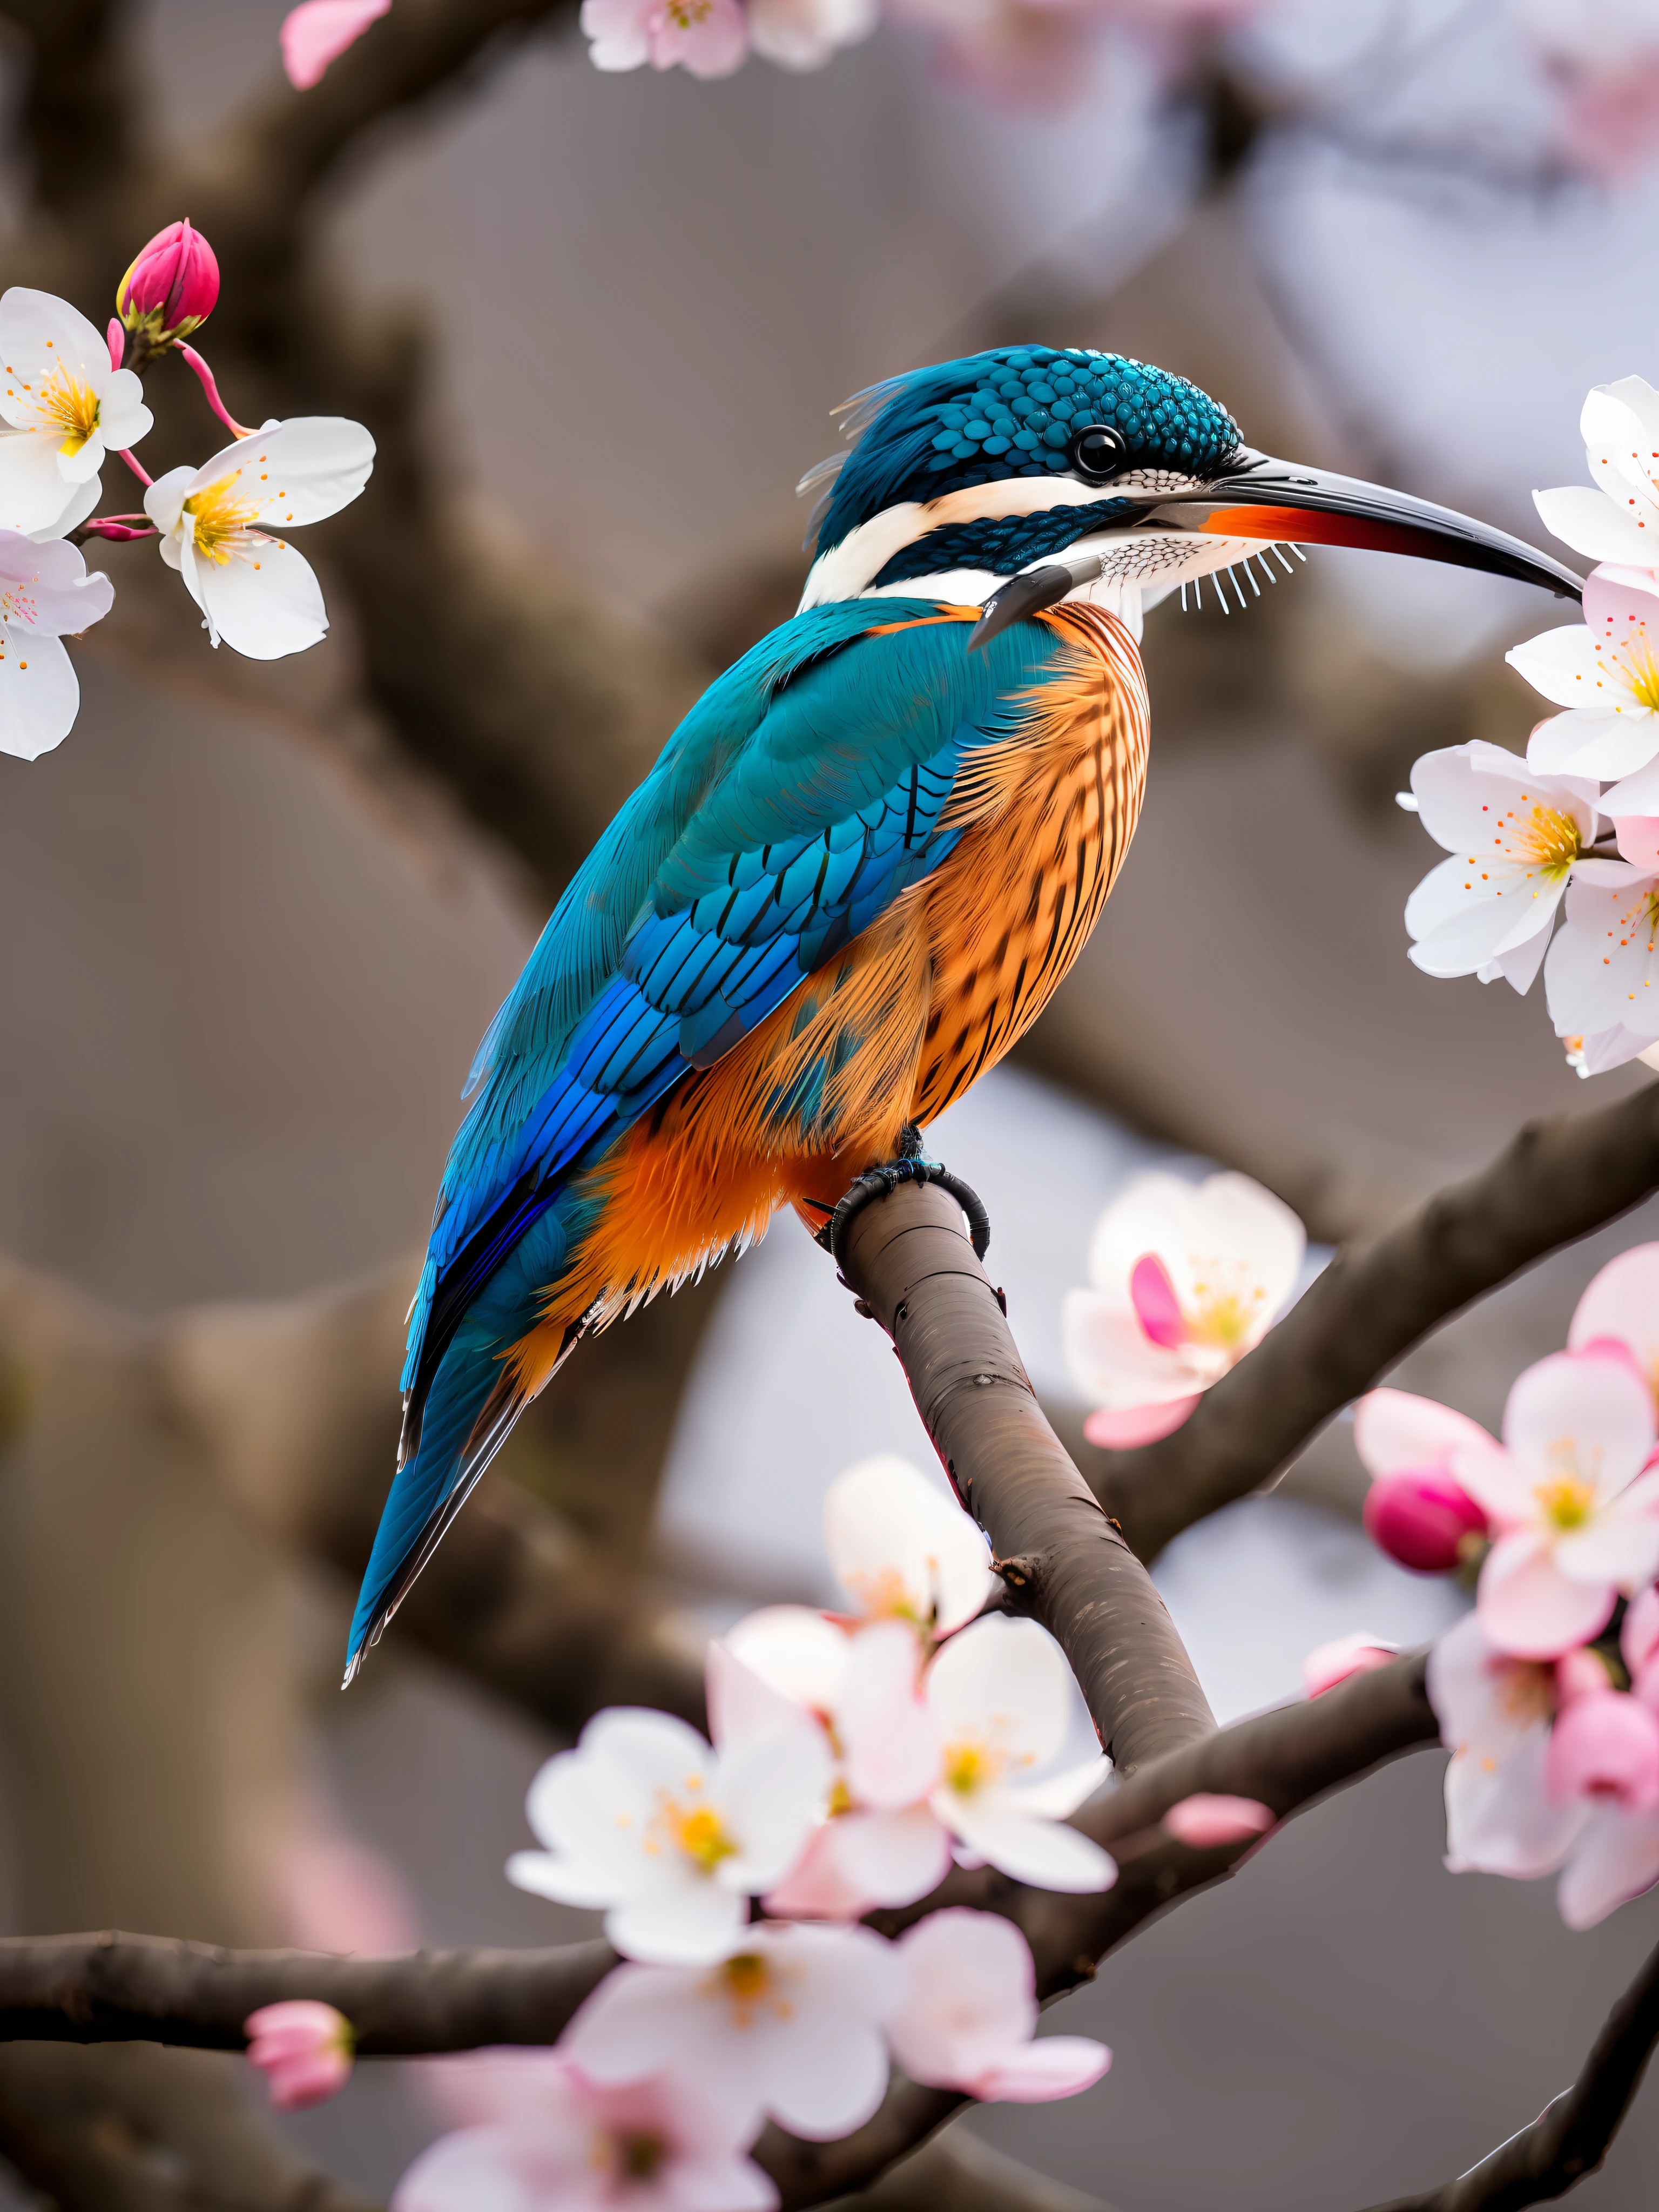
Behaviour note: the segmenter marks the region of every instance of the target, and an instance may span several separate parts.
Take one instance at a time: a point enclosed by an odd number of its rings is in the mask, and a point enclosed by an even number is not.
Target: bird
[[[349,1683],[518,1419],[585,1337],[758,1238],[784,1205],[819,1235],[858,1175],[920,1152],[920,1132],[999,1060],[1036,1018],[1095,926],[1134,832],[1146,779],[1150,709],[1139,648],[1143,613],[1158,600],[1245,573],[1306,544],[1359,544],[1511,576],[1576,598],[1580,578],[1518,539],[1427,501],[1255,452],[1225,408],[1185,377],[1110,351],[1005,345],[889,378],[842,408],[842,448],[802,480],[816,495],[800,608],[721,674],[693,707],[576,872],[477,1053],[410,1316],[399,1455],[349,1632]]]

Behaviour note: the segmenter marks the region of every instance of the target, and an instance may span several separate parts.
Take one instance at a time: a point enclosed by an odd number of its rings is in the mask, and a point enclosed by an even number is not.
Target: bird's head
[[[1443,507],[1352,478],[1276,460],[1247,447],[1231,415],[1188,380],[1113,353],[1032,346],[997,349],[912,373],[872,388],[842,410],[849,447],[808,474],[801,489],[822,489],[808,548],[815,556],[802,606],[879,592],[932,597],[987,608],[975,641],[1063,598],[1086,597],[1113,608],[1138,629],[1141,607],[1274,544],[1340,544],[1415,555],[1536,582],[1561,595],[1577,597],[1581,580],[1568,568],[1518,540]]]

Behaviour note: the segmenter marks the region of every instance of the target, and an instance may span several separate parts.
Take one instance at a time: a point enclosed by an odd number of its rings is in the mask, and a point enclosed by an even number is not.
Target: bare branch
[[[1659,1184],[1659,1085],[1593,1113],[1527,1126],[1486,1170],[1437,1194],[1403,1223],[1358,1250],[1342,1252],[1281,1323],[1205,1397],[1189,1420],[1170,1438],[1133,1452],[1105,1455],[1092,1488],[1139,1556],[1150,1561],[1180,1530],[1262,1484],[1352,1398],[1372,1385],[1422,1337],[1467,1304],[1557,1247],[1576,1241],[1638,1203]]]
[[[1133,1773],[1146,1759],[1213,1730],[1213,1717],[1158,1591],[1064,1451],[1038,1406],[995,1291],[973,1254],[957,1205],[938,1187],[907,1184],[854,1217],[842,1266],[848,1287],[893,1338],[921,1419],[963,1504],[988,1534],[1012,1607],[1039,1619],[1066,1650],[1102,1737],[1123,1775]]]
[[[1374,2208],[1374,2212],[1512,2212],[1563,2196],[1601,2166],[1636,2094],[1659,2035],[1659,1948],[1655,1948],[1631,1987],[1613,2008],[1573,2087],[1552,2101],[1539,2118],[1460,2178],[1435,2190]]]

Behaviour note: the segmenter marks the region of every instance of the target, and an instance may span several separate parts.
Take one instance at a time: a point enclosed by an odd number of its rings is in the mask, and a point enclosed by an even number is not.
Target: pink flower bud
[[[1546,1756],[1545,1778],[1547,1794],[1561,1805],[1582,1797],[1614,1801],[1629,1810],[1644,1810],[1659,1804],[1659,1717],[1641,1700],[1611,1688],[1576,1698],[1559,1715],[1551,1732]]]
[[[1304,1683],[1310,1698],[1317,1698],[1352,1675],[1386,1666],[1398,1653],[1399,1647],[1363,1632],[1318,1646],[1303,1662]]]
[[[1164,1815],[1164,1826],[1179,1842],[1200,1849],[1229,1844],[1266,1833],[1274,1824],[1276,1815],[1261,1802],[1236,1796],[1197,1792],[1175,1804]]]
[[[129,331],[144,330],[157,349],[195,331],[210,314],[219,296],[220,277],[216,258],[210,244],[185,219],[169,225],[148,243],[128,270],[118,288],[116,304],[121,320]]]
[[[1374,1481],[1366,1498],[1363,1518],[1367,1531],[1379,1548],[1401,1565],[1418,1573],[1445,1573],[1461,1565],[1468,1540],[1485,1537],[1488,1525],[1485,1510],[1444,1472],[1425,1468],[1391,1473]]]
[[[344,2087],[352,2071],[355,2039],[350,2023],[334,2008],[317,2001],[296,2000],[276,2002],[256,2010],[244,2023],[244,2033],[249,2037],[248,2058],[267,2075],[273,2105],[278,2111],[292,2112],[328,2100]]]

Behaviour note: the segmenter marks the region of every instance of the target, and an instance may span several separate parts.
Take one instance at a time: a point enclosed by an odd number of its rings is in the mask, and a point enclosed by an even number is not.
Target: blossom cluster
[[[1206,1391],[1259,1342],[1295,1293],[1307,1250],[1304,1228],[1291,1209],[1251,1178],[1229,1171],[1194,1184],[1160,1170],[1136,1176],[1102,1214],[1091,1236],[1088,1261],[1091,1287],[1067,1292],[1061,1312],[1064,1352],[1071,1381],[1094,1408],[1084,1425],[1089,1440],[1108,1449],[1130,1449],[1170,1434],[1184,1422]]]
[[[1069,1892],[1103,1891],[1116,1877],[1111,1857],[1064,1820],[1105,1779],[1105,1757],[1063,1758],[1075,1697],[1060,1650],[1036,1624],[982,1611],[998,1585],[978,1528],[908,1463],[881,1458],[851,1469],[833,1485],[825,1505],[826,1544],[851,1610],[833,1615],[786,1605],[750,1614],[710,1647],[706,1680],[711,1741],[672,1715],[632,1708],[603,1711],[535,1777],[526,1809],[543,1849],[515,1854],[508,1877],[536,1894],[604,1911],[605,1934],[623,1958],[574,2017],[558,2045],[515,2074],[510,2111],[443,2139],[411,2167],[395,2199],[397,2212],[459,2212],[477,2203],[673,2205],[680,2212],[761,2212],[776,2201],[770,2180],[744,2154],[768,2118],[809,2141],[845,2136],[874,2114],[895,2063],[914,2080],[984,2098],[1036,2101],[1075,2094],[1101,2076],[1110,2053],[1085,2038],[1035,2038],[1035,1966],[1023,1935],[999,1915],[952,1907],[926,1913],[892,1942],[860,1922],[872,1907],[914,1905],[934,1891],[952,1864],[994,1866],[1019,1881]],[[1249,1807],[1246,1832],[1271,1817]]]
[[[1573,1066],[1586,1077],[1654,1053],[1659,1039],[1659,392],[1633,376],[1591,392],[1581,420],[1594,484],[1536,492],[1538,512],[1554,536],[1597,563],[1584,586],[1583,623],[1559,627],[1513,648],[1508,660],[1557,710],[1533,729],[1525,758],[1479,740],[1420,757],[1402,801],[1449,854],[1419,884],[1405,910],[1413,962],[1432,976],[1503,977],[1523,994],[1542,969],[1548,1012]]]
[[[0,296],[0,752],[33,760],[62,742],[79,710],[78,682],[64,642],[110,612],[114,586],[101,570],[88,573],[77,541],[154,539],[196,602],[210,640],[255,659],[274,659],[307,648],[325,635],[328,619],[315,573],[288,542],[287,531],[333,514],[362,492],[373,466],[374,443],[362,426],[337,417],[310,417],[245,428],[226,413],[207,362],[185,341],[211,313],[219,293],[218,266],[208,242],[182,221],[150,240],[122,279],[106,335],[68,301],[37,289],[13,286]],[[233,439],[197,469],[184,465],[153,480],[133,453],[154,425],[137,367],[173,349],[187,362]],[[118,456],[144,487],[143,512],[98,515],[105,465]]]
[[[1454,1410],[1398,1390],[1375,1390],[1356,1406],[1356,1443],[1372,1480],[1364,1520],[1382,1550],[1416,1571],[1459,1573],[1475,1581],[1475,1609],[1439,1640],[1429,1661],[1429,1692],[1452,1759],[1447,1774],[1448,1865],[1526,1878],[1560,1871],[1559,1908],[1570,1926],[1588,1927],[1659,1880],[1659,1243],[1622,1253],[1593,1279],[1573,1315],[1566,1347],[1518,1376],[1506,1403],[1501,1439]]]

